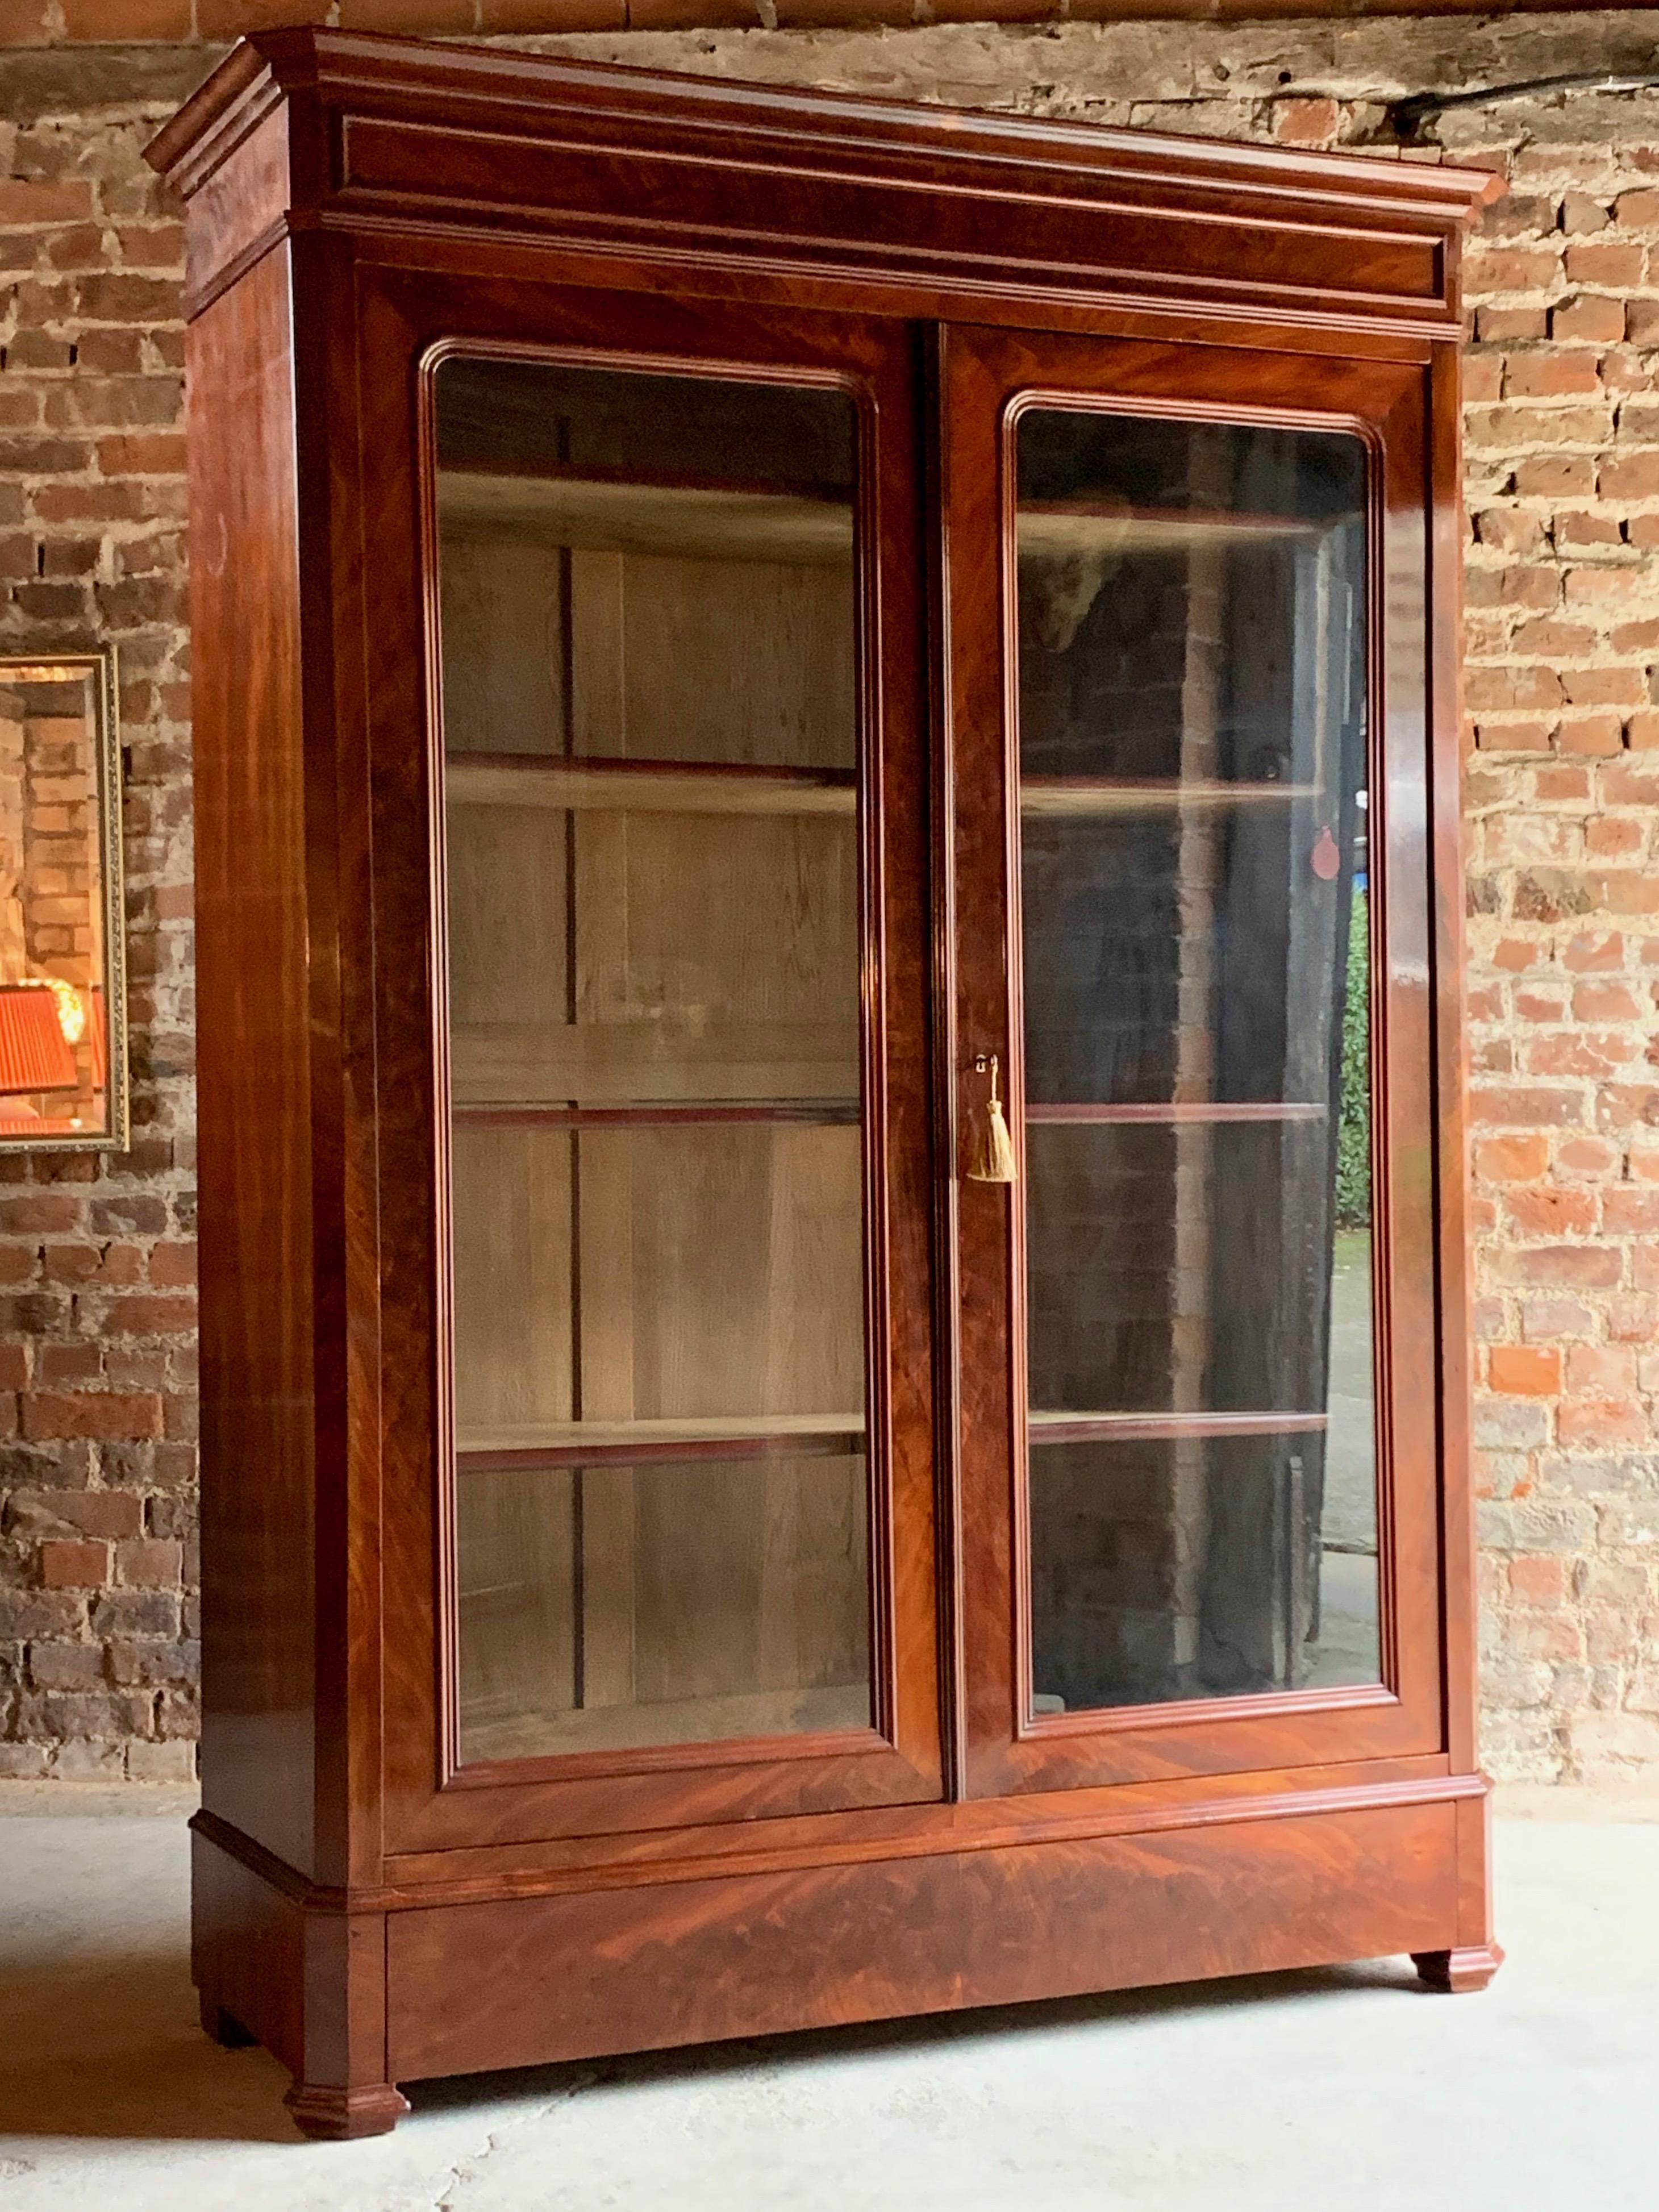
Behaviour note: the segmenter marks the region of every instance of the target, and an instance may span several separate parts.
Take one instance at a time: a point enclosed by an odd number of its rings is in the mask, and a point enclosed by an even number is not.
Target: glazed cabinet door
[[[943,389],[954,829],[955,1066],[961,1158],[957,1206],[965,1766],[970,1794],[1351,1762],[1443,1747],[1427,848],[1426,368],[1416,364],[963,331],[947,333]]]
[[[425,878],[418,975],[391,994],[380,1125],[398,1133],[399,1289],[389,1305],[429,1315],[430,1360],[407,1381],[388,1442],[385,1528],[404,1611],[388,1620],[390,1807],[397,1848],[605,1832],[923,1799],[939,1791],[934,1620],[923,830],[914,375],[905,333],[822,318],[806,326],[665,301],[385,277],[365,314],[366,452],[409,453],[409,507],[381,542],[421,549],[407,603],[428,678],[386,722],[389,771],[419,798],[392,833]]]

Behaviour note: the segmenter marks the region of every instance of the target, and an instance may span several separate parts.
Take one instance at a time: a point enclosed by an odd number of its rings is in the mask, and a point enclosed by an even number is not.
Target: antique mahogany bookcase
[[[194,1964],[210,2033],[264,2041],[293,2071],[299,2125],[332,2136],[392,2126],[407,2079],[874,2017],[1401,1953],[1443,1990],[1491,1975],[1485,1784],[1475,1765],[1465,1395],[1457,700],[1459,238],[1492,180],[1453,168],[1142,136],[360,36],[284,31],[240,46],[152,149],[188,199],[199,939],[206,1693]]]

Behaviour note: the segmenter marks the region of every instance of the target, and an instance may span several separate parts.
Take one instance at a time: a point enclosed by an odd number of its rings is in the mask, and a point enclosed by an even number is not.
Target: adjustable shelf
[[[1028,1437],[1032,1445],[1092,1442],[1218,1438],[1325,1432],[1329,1425],[1327,1413],[1288,1412],[1081,1412],[1034,1410],[1027,1414]]]
[[[1150,508],[1081,500],[1020,501],[1016,517],[1018,557],[1064,559],[1127,552],[1184,551],[1198,546],[1268,546],[1318,540],[1329,526],[1310,519],[1192,508]]]
[[[437,510],[444,526],[480,526],[574,549],[830,565],[850,564],[854,550],[854,520],[847,500],[679,483],[445,468],[438,475]],[[1020,559],[1065,559],[1117,553],[1185,550],[1198,546],[1272,546],[1317,540],[1328,526],[1295,518],[1176,508],[1109,507],[1086,501],[1021,502],[1016,520]]]
[[[859,1093],[858,1038],[844,1023],[758,1023],[713,1021],[700,1026],[672,1023],[455,1023],[453,1032],[452,1083],[457,1109],[640,1108],[648,1106],[776,1105],[852,1099]]]
[[[784,816],[854,816],[857,808],[854,771],[739,764],[698,764],[658,759],[608,759],[506,751],[450,756],[445,773],[449,804],[697,815]]]
[[[471,1103],[455,1107],[454,1120],[465,1128],[561,1127],[581,1129],[743,1125],[857,1126],[861,1115],[858,1101],[851,1099],[748,1102],[709,1101],[675,1104],[660,1103],[588,1105],[576,1103],[536,1105]]]
[[[505,751],[450,756],[445,774],[449,804],[701,815],[791,816],[854,815],[857,808],[854,771],[753,765],[688,763],[659,759],[606,759]],[[1281,805],[1321,796],[1321,786],[1305,783],[1054,777],[1023,779],[1018,794],[1021,814],[1025,818],[1082,818],[1182,811]]]
[[[866,1425],[860,1413],[737,1416],[575,1422],[459,1431],[455,1456],[462,1471],[489,1472],[548,1468],[790,1455],[845,1455],[863,1450]]]
[[[851,506],[842,500],[642,481],[443,470],[438,477],[437,509],[443,526],[480,526],[578,550],[834,566],[851,564],[855,534]]]
[[[1320,797],[1322,787],[1310,783],[1168,778],[1120,779],[1026,776],[1020,781],[1019,802],[1023,818],[1078,818],[1180,811],[1214,811],[1229,807],[1274,806]]]
[[[1321,1121],[1328,1117],[1328,1107],[1316,1102],[1265,1101],[1042,1102],[1027,1100],[1024,1110],[1026,1123],[1066,1126],[1133,1123],[1203,1125]]]

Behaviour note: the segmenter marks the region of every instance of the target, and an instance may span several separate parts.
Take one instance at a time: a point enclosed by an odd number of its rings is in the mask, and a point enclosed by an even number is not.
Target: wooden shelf
[[[859,1094],[859,1036],[851,1023],[795,1024],[714,1021],[702,1024],[664,1023],[455,1024],[452,1035],[452,1085],[457,1108],[637,1106],[647,1103],[746,1104],[850,1098]]]
[[[464,1472],[549,1467],[765,1456],[845,1455],[863,1450],[864,1423],[862,1414],[831,1413],[579,1422],[459,1431],[457,1437],[457,1458]]]
[[[707,815],[854,815],[857,807],[854,771],[647,760],[608,761],[505,751],[450,755],[446,768],[447,794],[450,804]],[[1027,777],[1019,785],[1020,813],[1026,818],[1078,818],[1291,804],[1320,797],[1321,787],[1313,784],[1245,781]]]
[[[1329,521],[1212,510],[1144,508],[1082,500],[1021,502],[1017,510],[1017,540],[1020,559],[1065,559],[1123,552],[1173,551],[1203,546],[1273,546],[1316,539],[1341,519]]]
[[[576,549],[820,566],[851,566],[854,541],[853,507],[844,501],[706,487],[445,470],[438,477],[437,507],[442,526],[471,525]]]
[[[1024,1110],[1027,1124],[1071,1126],[1131,1124],[1224,1124],[1322,1121],[1328,1118],[1328,1107],[1318,1103],[1266,1101],[1185,1101],[1109,1103],[1026,1102]]]
[[[445,770],[449,804],[697,815],[854,817],[857,807],[854,771],[726,764],[697,764],[653,760],[607,761],[506,752],[450,755]]]
[[[466,1765],[565,1754],[787,1735],[836,1734],[870,1729],[870,1692],[867,1683],[789,1691],[771,1691],[527,1712],[468,1713],[463,1730]]]
[[[861,1118],[859,1103],[851,1099],[747,1102],[648,1103],[592,1105],[563,1104],[529,1105],[470,1103],[456,1106],[453,1115],[459,1124],[471,1128],[550,1127],[580,1129],[744,1125],[856,1126]]]
[[[850,565],[855,544],[853,507],[844,500],[686,483],[665,484],[598,477],[444,469],[438,477],[438,512],[444,526],[479,526],[573,548],[822,565]],[[1176,551],[1211,545],[1272,547],[1316,539],[1340,521],[1191,509],[1121,507],[1084,501],[1021,503],[1016,519],[1021,559],[1066,559],[1112,553]]]
[[[1033,1410],[1027,1415],[1028,1437],[1032,1446],[1088,1442],[1218,1438],[1325,1432],[1329,1423],[1326,1413],[1285,1412],[1081,1412]]]
[[[1280,805],[1319,797],[1322,787],[1315,784],[1169,779],[1100,779],[1063,777],[1024,777],[1020,783],[1020,810],[1024,817],[1085,817],[1259,805]]]

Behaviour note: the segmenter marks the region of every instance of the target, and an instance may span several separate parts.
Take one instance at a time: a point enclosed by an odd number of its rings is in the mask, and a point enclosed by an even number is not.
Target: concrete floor
[[[412,2114],[392,2137],[344,2147],[301,2143],[282,2112],[285,2076],[264,2051],[222,2052],[198,2033],[186,1961],[186,1859],[179,1799],[150,1812],[109,1809],[106,1799],[14,1786],[0,1790],[0,2207],[6,2212],[1384,2212],[1442,2206],[1458,2212],[1654,2212],[1659,2189],[1659,1804],[1532,1792],[1499,1822],[1500,1934],[1510,1960],[1486,1996],[1451,1999],[1421,1992],[1401,1961],[590,2065],[415,2086]]]

